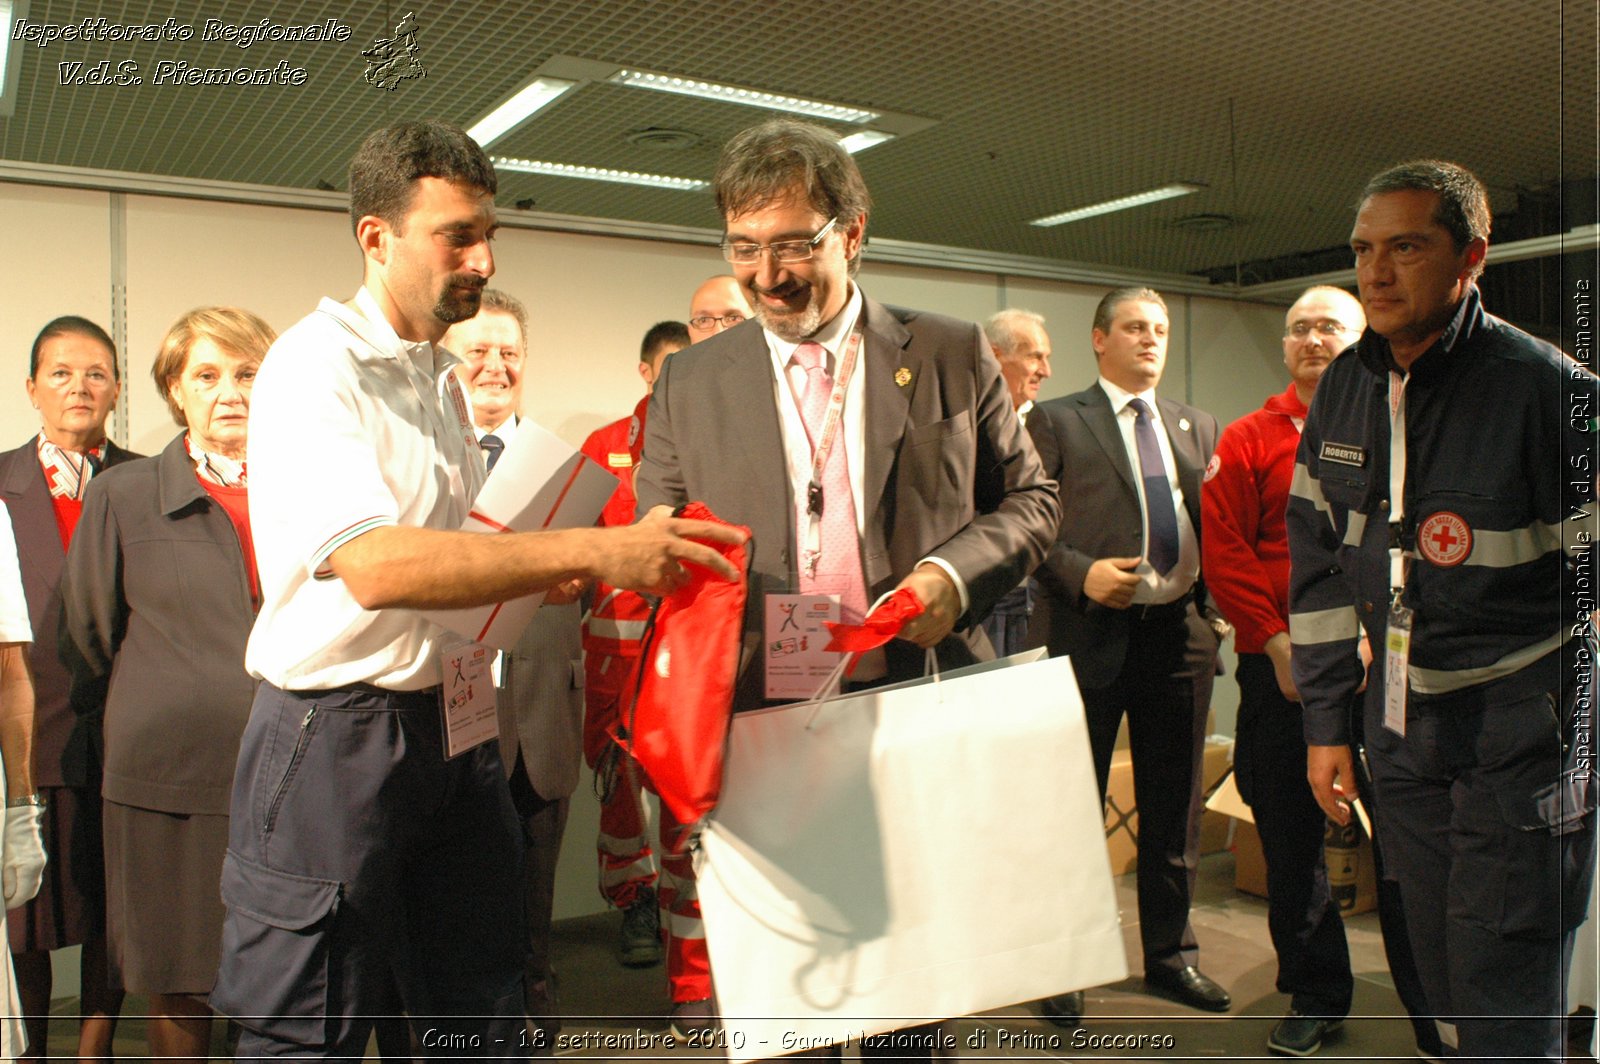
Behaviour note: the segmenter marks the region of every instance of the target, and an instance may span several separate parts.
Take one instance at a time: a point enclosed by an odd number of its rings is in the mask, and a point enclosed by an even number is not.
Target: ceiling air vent
[[[1238,223],[1233,216],[1222,213],[1196,213],[1179,217],[1169,223],[1172,228],[1192,232],[1211,232],[1225,230],[1233,227]]]
[[[648,149],[667,151],[679,151],[693,148],[701,142],[701,136],[687,130],[651,127],[627,133],[626,139],[635,146]]]

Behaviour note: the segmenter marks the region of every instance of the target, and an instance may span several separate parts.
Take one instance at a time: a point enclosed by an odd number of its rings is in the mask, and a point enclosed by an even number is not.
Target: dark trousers
[[[526,969],[526,1004],[535,1055],[553,1055],[555,1036],[561,1028],[556,1000],[551,955],[551,934],[557,860],[569,812],[570,798],[547,799],[539,795],[529,782],[520,753],[509,783],[513,805],[521,822],[526,850],[523,875],[525,912],[529,941]]]
[[[1029,619],[1034,607],[1034,591],[1031,578],[1026,578],[1020,584],[997,600],[990,614],[981,624],[990,639],[997,657],[1007,657],[1025,649]]]
[[[243,737],[232,799],[229,849],[223,868],[222,895],[227,908],[221,965],[211,1004],[244,1026],[237,1058],[286,1056],[361,1060],[375,1016],[408,1013],[424,1055],[523,1058],[529,1050],[522,1020],[526,940],[522,917],[521,839],[496,744],[491,742],[447,762],[442,754],[438,691],[398,693],[363,687],[290,693],[262,683]]]
[[[1241,694],[1236,734],[1235,773],[1242,797],[1251,805],[1266,861],[1269,930],[1278,958],[1277,990],[1290,995],[1292,1008],[1304,1015],[1337,1019],[1348,1014],[1353,992],[1353,980],[1343,922],[1329,888],[1323,848],[1326,817],[1313,796],[1306,775],[1306,754],[1301,707],[1281,695],[1270,658],[1263,654],[1239,654],[1237,677]]]
[[[1161,967],[1176,969],[1197,963],[1199,948],[1188,916],[1197,872],[1202,779],[1200,770],[1205,726],[1214,679],[1217,637],[1191,604],[1165,607],[1131,607],[1128,648],[1120,673],[1109,687],[1082,689],[1100,796],[1104,804],[1112,755],[1123,713],[1127,715],[1139,820],[1137,888],[1145,971]]]
[[[1381,728],[1381,717],[1369,724],[1363,721],[1363,698],[1358,698],[1352,721],[1352,746],[1357,786],[1372,827],[1371,847],[1376,875],[1377,908],[1386,961],[1397,995],[1410,1018],[1419,1052],[1436,1058],[1443,1053],[1442,1037],[1427,1001],[1411,945],[1401,889],[1385,859],[1386,832],[1382,798],[1371,775],[1364,739],[1365,731]]]
[[[1533,666],[1508,679],[1446,696],[1410,699],[1404,739],[1387,732],[1367,735],[1369,756],[1382,803],[1385,857],[1399,881],[1413,949],[1428,1002],[1442,1019],[1456,1024],[1461,1055],[1496,1059],[1537,1056],[1559,1059],[1562,1051],[1563,986],[1574,930],[1586,911],[1592,863],[1593,815],[1574,817],[1564,801],[1539,801],[1559,778],[1563,761],[1560,683]]]

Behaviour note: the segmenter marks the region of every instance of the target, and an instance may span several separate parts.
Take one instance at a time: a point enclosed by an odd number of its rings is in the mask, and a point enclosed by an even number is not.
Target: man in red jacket
[[[1288,619],[1289,556],[1284,516],[1302,427],[1319,379],[1329,363],[1360,335],[1366,323],[1359,301],[1340,288],[1312,287],[1289,309],[1283,341],[1284,360],[1292,379],[1288,388],[1224,430],[1206,473],[1202,496],[1202,568],[1215,603],[1234,628],[1241,696],[1236,732],[1235,772],[1241,794],[1252,807],[1267,863],[1270,932],[1280,962],[1276,988],[1291,995],[1290,1011],[1269,1036],[1268,1049],[1298,1057],[1314,1053],[1349,1011],[1353,982],[1342,920],[1330,892],[1322,848],[1325,819],[1308,786],[1299,696],[1291,676]]]
[[[581,448],[583,454],[611,471],[619,479],[619,485],[601,516],[600,524],[607,527],[630,524],[634,516],[633,469],[637,457],[629,451],[642,434],[642,411],[666,358],[691,343],[689,331],[680,321],[661,321],[648,330],[641,344],[638,371],[645,384],[646,393],[632,414],[597,429],[588,436]]]
[[[586,685],[585,756],[597,775],[602,802],[597,848],[601,891],[611,905],[624,913],[618,944],[618,959],[630,968],[659,964],[663,955],[661,927],[665,919],[669,983],[674,1003],[709,998],[709,966],[689,853],[665,843],[678,829],[663,809],[659,825],[662,842],[660,894],[652,850],[646,839],[641,787],[646,782],[638,766],[614,737],[632,693],[627,687],[649,612],[648,602],[634,593],[597,585],[594,605],[584,623]],[[609,469],[619,478],[619,486],[601,516],[602,526],[625,525],[634,521],[636,501],[631,480],[642,450],[645,407],[667,357],[691,343],[697,329],[671,321],[659,323],[647,332],[641,346],[639,371],[647,389],[632,415],[593,432],[585,442],[582,452]],[[733,304],[728,303],[723,284],[709,281],[697,288],[690,305],[702,339],[748,316],[749,308],[735,288]]]
[[[627,967],[647,967],[662,961],[654,856],[644,836],[645,820],[640,791],[642,780],[635,765],[614,737],[628,680],[637,657],[649,606],[642,596],[606,586],[595,587],[594,604],[583,622],[585,673],[584,754],[591,768],[596,771],[602,803],[597,843],[600,891],[609,904],[624,912],[617,957]],[[598,521],[605,527],[631,524],[636,510],[632,481],[642,442],[644,407],[665,359],[690,343],[687,328],[679,321],[662,321],[648,330],[641,344],[638,369],[647,391],[632,414],[592,432],[581,448],[583,454],[610,470],[618,479],[617,488]]]

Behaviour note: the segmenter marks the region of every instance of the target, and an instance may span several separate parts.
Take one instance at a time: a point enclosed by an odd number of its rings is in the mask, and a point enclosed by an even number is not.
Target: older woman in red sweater
[[[268,324],[246,310],[212,306],[187,313],[170,329],[151,372],[176,421],[185,428],[160,454],[101,475],[87,494],[62,586],[75,709],[103,708],[106,891],[112,977],[126,990],[150,997],[149,1039],[152,1056],[204,1059],[212,1018],[206,1003],[220,956],[223,911],[219,890],[234,765],[255,686],[244,668],[244,650],[260,597],[248,517],[245,456],[250,392],[258,365],[275,336]]]

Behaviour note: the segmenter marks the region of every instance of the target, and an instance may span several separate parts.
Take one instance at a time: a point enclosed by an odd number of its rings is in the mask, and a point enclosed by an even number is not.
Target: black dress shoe
[[[1145,974],[1146,985],[1167,995],[1182,1003],[1198,1009],[1216,1012],[1226,1012],[1231,1006],[1231,996],[1215,982],[1191,965],[1179,969],[1161,968],[1147,970]]]
[[[1042,1018],[1057,1026],[1071,1030],[1080,1027],[1085,1003],[1084,992],[1080,990],[1041,999],[1039,1003],[1039,1011]]]
[[[1302,1057],[1310,1056],[1320,1050],[1325,1040],[1339,1031],[1342,1025],[1342,1020],[1308,1016],[1292,1010],[1275,1026],[1268,1039],[1268,1049],[1275,1054]]]

